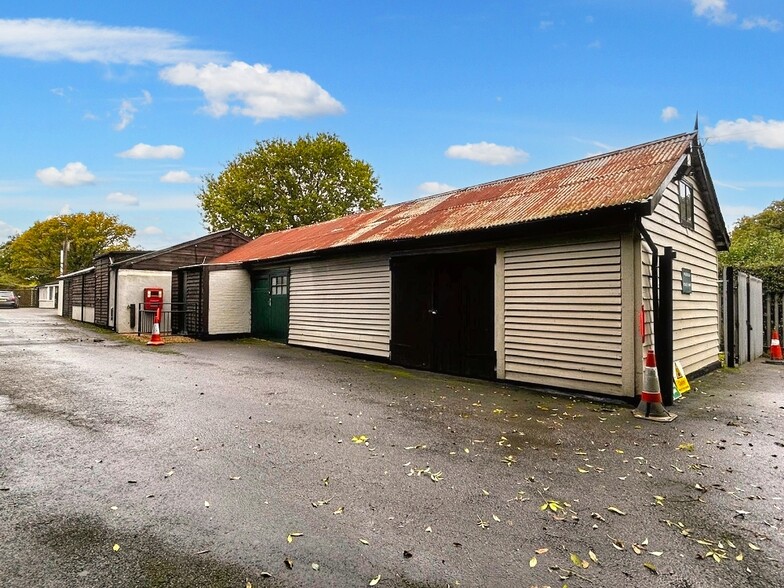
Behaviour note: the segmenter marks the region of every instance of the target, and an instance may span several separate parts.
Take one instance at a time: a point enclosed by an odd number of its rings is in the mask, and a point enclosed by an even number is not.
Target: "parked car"
[[[0,308],[19,308],[19,299],[13,291],[0,291]]]

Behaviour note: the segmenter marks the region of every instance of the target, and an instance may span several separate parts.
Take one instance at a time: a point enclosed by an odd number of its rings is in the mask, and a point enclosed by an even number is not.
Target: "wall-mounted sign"
[[[681,269],[681,292],[684,294],[690,294],[692,291],[692,275],[691,270],[687,269]]]

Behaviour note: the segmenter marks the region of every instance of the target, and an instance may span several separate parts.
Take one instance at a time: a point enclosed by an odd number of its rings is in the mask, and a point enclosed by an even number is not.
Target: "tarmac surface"
[[[628,405],[533,391],[521,387],[406,370],[380,363],[252,340],[185,343],[152,348],[57,317],[51,310],[0,310],[0,585],[7,587],[356,587],[517,586],[784,587],[784,367],[758,361],[737,370],[720,370],[692,383],[693,390],[673,407],[679,419],[667,424],[634,419]]]

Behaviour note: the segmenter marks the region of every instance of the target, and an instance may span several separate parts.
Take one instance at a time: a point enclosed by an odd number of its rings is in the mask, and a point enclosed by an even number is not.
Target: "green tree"
[[[720,260],[723,265],[737,268],[761,277],[767,290],[784,290],[784,199],[773,202],[761,212],[756,215],[741,217],[731,232],[731,246],[729,251],[721,254]]]
[[[135,229],[119,221],[118,217],[99,212],[62,215],[36,222],[26,231],[8,241],[0,252],[0,268],[21,282],[42,284],[52,280],[60,273],[60,255],[64,248],[67,250],[65,271],[72,272],[91,266],[95,255],[109,251],[130,249],[129,239],[135,235]]]
[[[235,157],[217,177],[209,175],[204,178],[204,183],[197,196],[200,202],[204,223],[210,231],[232,228],[254,237],[268,232],[311,224],[379,207],[383,203],[376,195],[379,183],[370,165],[351,156],[348,146],[333,134],[321,133],[313,137],[308,135],[292,142],[282,139],[273,139],[257,142],[254,148]]]

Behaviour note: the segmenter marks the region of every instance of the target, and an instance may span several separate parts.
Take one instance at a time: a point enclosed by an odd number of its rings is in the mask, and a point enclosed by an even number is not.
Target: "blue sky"
[[[784,196],[784,3],[779,0],[586,0],[446,2],[192,0],[187,3],[136,2],[5,2],[0,12],[0,75],[3,79],[0,124],[0,240],[37,221],[66,212],[104,211],[137,228],[136,246],[153,250],[205,234],[195,195],[205,174],[217,174],[239,153],[251,149],[257,140],[332,131],[346,141],[354,155],[372,164],[382,184],[381,198],[390,203],[523,173],[691,130],[697,113],[708,162],[728,225]]]

